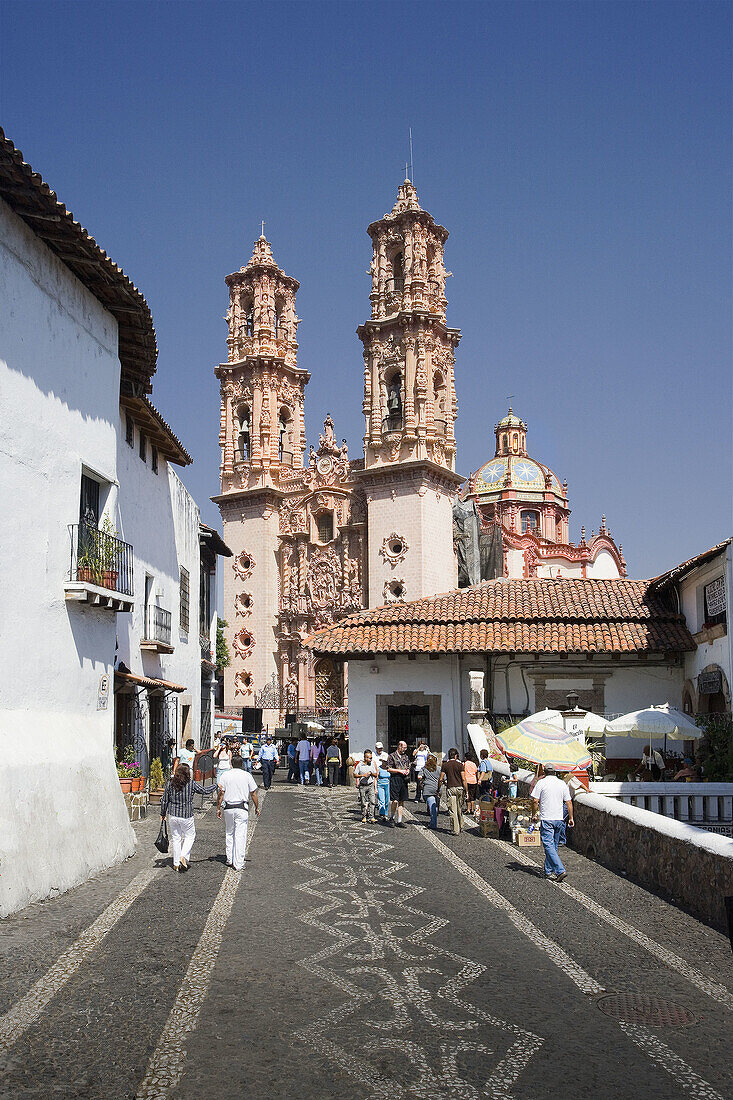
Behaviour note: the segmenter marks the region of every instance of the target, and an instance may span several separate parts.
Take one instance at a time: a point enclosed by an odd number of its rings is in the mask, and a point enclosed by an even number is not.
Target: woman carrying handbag
[[[187,764],[179,764],[178,771],[167,781],[161,803],[161,818],[163,822],[167,821],[170,833],[170,843],[172,851],[173,870],[183,872],[187,871],[192,847],[195,840],[195,827],[193,805],[193,797],[195,793],[204,795],[215,794],[217,790],[217,784],[204,785],[191,778],[191,772]]]

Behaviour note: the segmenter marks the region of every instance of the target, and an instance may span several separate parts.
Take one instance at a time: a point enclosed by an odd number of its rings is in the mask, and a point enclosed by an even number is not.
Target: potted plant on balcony
[[[82,582],[100,585],[101,581],[101,571],[97,555],[94,547],[88,544],[78,553],[77,564],[77,580]]]
[[[150,801],[159,803],[161,801],[164,789],[164,775],[162,765],[160,758],[154,758],[151,763],[150,774],[150,790],[149,795]]]
[[[104,515],[100,530],[102,536],[98,541],[97,555],[101,577],[101,586],[108,589],[116,590],[118,577],[118,548],[116,542],[118,534],[108,515]]]

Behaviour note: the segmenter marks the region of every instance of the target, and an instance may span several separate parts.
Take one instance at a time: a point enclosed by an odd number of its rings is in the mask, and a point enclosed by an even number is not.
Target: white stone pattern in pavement
[[[414,903],[426,891],[398,877],[405,864],[393,859],[394,846],[354,828],[343,814],[345,799],[308,791],[297,794],[303,810],[294,817],[294,844],[308,854],[296,862],[313,876],[298,887],[313,903],[298,919],[327,940],[326,945],[299,965],[338,989],[338,1004],[292,1038],[325,1055],[364,1086],[365,1093],[386,1100],[430,1096],[432,1100],[510,1099],[514,1084],[544,1040],[526,1029],[491,1015],[468,1000],[470,987],[486,969],[474,960],[435,945],[430,939],[449,923]],[[353,1052],[354,1035],[360,1035],[358,1057]]]
[[[220,950],[223,934],[234,903],[237,891],[246,874],[246,868],[240,873],[228,867],[201,936],[194,950],[180,989],[155,1050],[148,1064],[145,1076],[137,1090],[135,1100],[166,1100],[183,1076],[187,1051],[187,1036],[196,1028],[208,990],[214,965]],[[246,853],[250,847],[257,823],[256,819],[248,827]],[[260,807],[264,806],[266,795],[261,789],[258,793]]]
[[[636,943],[661,962],[684,977],[705,994],[727,1009],[733,1011],[733,994],[725,986],[706,977],[685,961],[577,889],[565,882],[556,884],[555,888],[560,889],[594,915],[620,932]],[[529,866],[537,867],[538,863],[517,847],[506,842],[491,839],[490,842],[500,846],[512,855],[515,860]]]
[[[4,1063],[10,1049],[35,1023],[51,1001],[66,984],[93,950],[100,945],[107,935],[160,871],[156,868],[149,868],[137,875],[91,925],[86,928],[72,945],[57,960],[54,964],[12,1008],[0,1020],[0,1063]]]

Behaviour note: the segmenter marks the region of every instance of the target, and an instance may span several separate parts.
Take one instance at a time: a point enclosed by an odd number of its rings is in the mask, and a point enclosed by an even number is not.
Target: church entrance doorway
[[[409,756],[422,740],[429,745],[430,721],[430,706],[401,705],[388,707],[388,749],[390,753],[396,751],[399,741],[407,742]]]

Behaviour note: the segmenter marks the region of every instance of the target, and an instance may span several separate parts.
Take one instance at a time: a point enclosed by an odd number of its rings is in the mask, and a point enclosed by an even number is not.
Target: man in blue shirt
[[[265,789],[270,789],[272,783],[273,775],[279,761],[279,754],[271,736],[267,735],[265,744],[261,746],[257,758],[262,767],[263,783]]]

